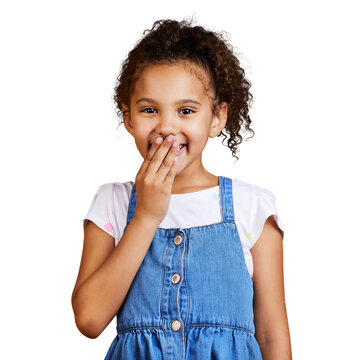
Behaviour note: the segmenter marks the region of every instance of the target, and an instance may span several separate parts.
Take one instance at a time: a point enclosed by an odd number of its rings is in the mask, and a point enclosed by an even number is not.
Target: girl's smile
[[[226,107],[222,107],[223,111],[216,115],[212,113],[212,100],[203,87],[208,85],[209,79],[207,74],[191,63],[178,62],[174,64],[158,65],[150,65],[145,68],[136,82],[130,106],[130,112],[128,117],[123,120],[128,131],[133,135],[137,148],[144,159],[146,154],[157,137],[165,138],[172,134],[178,145],[176,168],[176,175],[186,170],[186,174],[197,175],[203,170],[201,158],[202,152],[206,145],[211,132],[215,131],[217,135],[225,126],[226,118]],[[201,74],[201,82],[192,70],[197,70],[197,74]]]

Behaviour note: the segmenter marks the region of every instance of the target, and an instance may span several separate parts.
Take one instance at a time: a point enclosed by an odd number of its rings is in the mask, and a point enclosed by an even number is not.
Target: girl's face
[[[130,110],[130,115],[124,119],[125,127],[133,135],[137,148],[144,159],[151,145],[159,135],[165,139],[168,135],[173,134],[179,145],[184,146],[178,152],[176,165],[176,174],[189,167],[194,171],[198,170],[197,166],[202,166],[201,157],[203,149],[206,145],[211,132],[215,131],[216,135],[224,128],[226,122],[227,108],[226,103],[222,103],[218,115],[213,115],[211,110],[212,102],[210,98],[206,93],[202,82],[194,75],[185,68],[183,62],[169,65],[150,65],[146,67],[135,84],[134,93],[131,99]],[[207,76],[203,70],[203,75]]]

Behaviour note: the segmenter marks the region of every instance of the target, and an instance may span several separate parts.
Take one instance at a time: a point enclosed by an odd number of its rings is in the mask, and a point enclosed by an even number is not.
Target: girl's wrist
[[[135,211],[133,218],[133,220],[141,226],[143,226],[147,228],[152,229],[153,227],[158,228],[161,222],[161,220],[155,218],[148,215],[140,214],[140,213]]]

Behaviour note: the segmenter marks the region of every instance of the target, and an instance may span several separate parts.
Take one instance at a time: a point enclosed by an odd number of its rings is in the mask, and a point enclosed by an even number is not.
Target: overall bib
[[[150,246],[125,299],[117,314],[117,335],[111,344],[105,360],[133,360],[138,359],[163,360],[262,360],[259,346],[254,336],[253,293],[253,283],[246,266],[241,243],[234,219],[232,188],[232,179],[219,176],[222,218],[221,222],[203,226],[184,228],[158,228]],[[136,189],[134,184],[131,193],[125,230],[134,214],[136,206]]]

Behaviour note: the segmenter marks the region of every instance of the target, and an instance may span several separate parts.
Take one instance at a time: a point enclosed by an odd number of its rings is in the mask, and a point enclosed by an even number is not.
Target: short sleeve
[[[97,191],[93,199],[90,207],[83,221],[83,225],[84,229],[88,222],[89,219],[96,224],[100,228],[110,235],[115,238],[115,228],[114,205],[114,201],[113,197],[114,193],[114,186],[111,182],[100,186]]]
[[[281,232],[283,239],[284,237],[284,230],[276,206],[276,199],[273,193],[267,189],[256,187],[253,194],[253,199],[251,209],[250,223],[251,235],[252,235],[251,244],[249,248],[250,249],[254,246],[261,234],[266,220],[269,217],[273,215]]]

